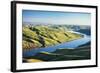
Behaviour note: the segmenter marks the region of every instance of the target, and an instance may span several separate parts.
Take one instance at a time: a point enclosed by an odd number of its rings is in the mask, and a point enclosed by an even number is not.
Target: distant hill
[[[74,33],[67,31],[69,30],[63,30],[66,28],[58,26],[59,27],[55,28],[51,26],[40,25],[30,26],[26,25],[28,26],[23,26],[22,30],[23,36],[22,46],[24,50],[33,49],[38,48],[36,47],[40,48],[38,47],[44,47],[53,45],[61,43],[66,42],[77,39],[82,38],[82,35],[81,35]]]

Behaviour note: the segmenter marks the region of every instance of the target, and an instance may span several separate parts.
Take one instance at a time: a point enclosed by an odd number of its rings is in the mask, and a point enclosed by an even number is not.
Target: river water
[[[25,57],[32,56],[42,51],[49,52],[53,52],[58,49],[75,49],[75,48],[88,42],[92,40],[91,39],[90,36],[86,35],[81,33],[75,32],[76,33],[84,35],[84,37],[79,39],[68,42],[63,43],[51,46],[48,47],[38,48],[26,51],[23,52],[23,57]]]

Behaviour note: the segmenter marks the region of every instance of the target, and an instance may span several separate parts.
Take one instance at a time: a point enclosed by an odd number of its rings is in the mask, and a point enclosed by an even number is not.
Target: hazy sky
[[[62,12],[48,11],[42,11],[28,10],[23,10],[22,13],[23,17],[22,15],[23,21],[24,22],[34,22],[43,23],[58,24],[71,24],[86,25],[90,25],[91,23],[91,14],[87,13],[83,13],[69,12]]]

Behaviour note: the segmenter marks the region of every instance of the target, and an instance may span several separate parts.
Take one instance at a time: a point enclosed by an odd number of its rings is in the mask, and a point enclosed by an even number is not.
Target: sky
[[[41,23],[56,24],[68,24],[83,25],[90,25],[91,23],[91,14],[89,13],[85,13],[71,12],[65,12],[51,11],[44,11],[30,10],[23,10],[22,13],[22,21],[25,22],[37,23]]]

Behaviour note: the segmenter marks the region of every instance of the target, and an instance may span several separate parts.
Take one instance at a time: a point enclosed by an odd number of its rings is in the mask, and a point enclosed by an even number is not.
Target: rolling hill
[[[23,49],[23,50],[27,50],[41,47],[45,47],[58,44],[61,43],[66,42],[77,39],[82,38],[82,35],[81,35],[74,33],[67,31],[69,30],[64,30],[63,27],[58,27],[60,28],[56,27],[58,28],[54,28],[51,26],[37,25],[33,26],[23,26],[22,31],[23,35],[22,33],[23,37],[22,45]]]

